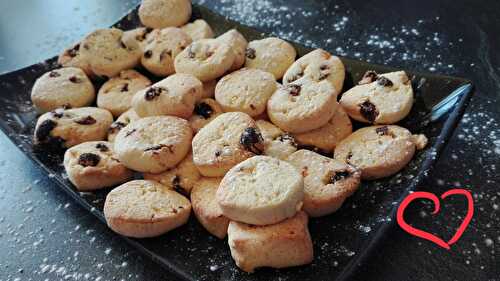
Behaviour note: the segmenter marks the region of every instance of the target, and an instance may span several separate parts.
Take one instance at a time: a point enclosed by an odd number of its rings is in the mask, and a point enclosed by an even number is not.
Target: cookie
[[[291,164],[273,157],[265,156],[255,156],[240,163],[229,170],[222,180],[216,194],[217,201],[222,210],[223,215],[227,217],[231,220],[256,225],[263,225],[274,224],[294,216],[301,208],[304,194],[303,179],[299,173]]]
[[[67,107],[82,107],[90,105],[95,100],[95,90],[92,83],[82,69],[74,67],[65,67],[47,72],[37,79],[34,84],[31,93],[31,99],[34,105],[39,112],[47,112],[64,106]]]
[[[340,161],[329,158],[308,150],[299,150],[288,157],[287,161],[295,167],[301,173],[304,178],[304,192],[303,209],[310,217],[317,217],[326,215],[334,212],[339,209],[347,197],[351,196],[358,188],[361,180],[361,172],[352,166]]]
[[[287,70],[293,63],[296,56],[296,52],[293,46],[284,40],[274,37],[270,37],[259,40],[250,41],[245,51],[246,58],[245,63],[245,67],[250,68],[256,68],[273,74],[276,79],[281,79]]]
[[[90,78],[94,75],[90,67],[89,61],[82,57],[80,53],[80,49],[81,45],[79,42],[64,50],[58,57],[57,63],[64,67],[76,67],[82,69]]]
[[[413,91],[410,80],[404,71],[393,72],[379,75],[372,71],[368,71],[358,85],[345,92],[340,99],[340,103],[350,117],[360,122],[378,124],[393,124],[405,118],[409,113],[413,104]]]
[[[277,224],[264,226],[255,226],[246,224],[239,222],[231,221],[228,228],[228,242],[232,256],[237,266],[245,272],[253,272],[256,268],[261,267],[283,268],[307,264],[312,262],[313,258],[313,247],[307,224],[308,224],[308,217],[303,211],[299,211],[295,216]]]
[[[217,84],[215,90],[215,98],[222,107],[224,111],[228,112],[233,111],[238,111],[243,112],[253,117],[262,114],[266,109],[267,101],[277,88],[277,84],[272,74],[258,69],[251,69],[243,68],[243,69],[233,72],[221,78]]]
[[[201,100],[197,102],[194,108],[193,115],[189,118],[189,122],[194,133],[196,133],[207,124],[213,120],[218,116],[224,112],[221,107],[215,100],[208,98]]]
[[[244,65],[245,61],[245,51],[248,43],[244,36],[239,32],[235,29],[231,29],[218,37],[216,39],[229,45],[233,52],[235,56],[234,61],[232,65],[228,71],[233,71],[239,69]]]
[[[125,182],[133,177],[133,172],[124,166],[117,158],[114,152],[113,144],[105,141],[92,141],[79,144],[70,148],[65,152],[63,164],[69,179],[79,191],[90,191],[112,186]]]
[[[185,195],[189,195],[195,183],[199,181],[201,177],[201,175],[194,164],[192,158],[192,153],[190,153],[176,166],[165,171],[161,173],[156,174],[148,173],[144,173],[144,179],[149,180],[153,180],[158,182],[180,193]]]
[[[103,109],[91,107],[81,107],[83,108],[66,109],[61,108],[41,115],[38,119],[35,127],[34,136],[34,142],[38,145],[47,145],[57,147],[64,147],[68,148],[84,142],[93,141],[100,141],[105,139],[107,135],[107,131],[113,120],[111,113]]]
[[[271,123],[267,121],[263,120],[257,120],[256,124],[262,135],[264,140],[264,155],[274,157],[282,160],[286,160],[286,158],[297,150],[297,145],[294,138],[291,134],[285,133],[280,129]]]
[[[318,82],[303,80],[298,84],[290,84],[286,86],[279,86],[268,101],[267,106],[267,112],[269,117],[272,122],[283,130],[292,133],[303,133],[323,126],[329,121],[335,112],[336,98],[335,89],[330,82],[325,80]]]
[[[231,112],[221,114],[201,129],[194,137],[192,142],[193,156],[193,160],[202,175],[210,177],[221,177],[231,168],[244,160],[262,152],[263,146],[263,139],[255,124],[254,120],[246,114],[241,112]]]
[[[193,22],[185,25],[181,27],[182,30],[191,37],[192,41],[194,41],[202,39],[212,38],[214,37],[214,33],[212,29],[205,20],[201,19],[198,19]]]
[[[143,51],[147,41],[150,35],[153,30],[152,28],[143,27],[139,27],[134,29],[124,31],[122,38],[123,42],[126,43],[133,41],[129,44],[137,44],[140,48],[141,51]]]
[[[230,46],[216,39],[202,39],[192,43],[177,56],[174,62],[176,73],[185,73],[194,75],[203,82],[213,80],[223,75],[233,64],[235,56]]]
[[[202,97],[200,98],[213,98],[215,95],[215,90],[217,82],[217,80],[212,80],[204,82],[203,81],[203,86]]]
[[[133,109],[129,109],[129,110],[120,115],[110,126],[108,129],[108,136],[107,138],[109,142],[114,142],[114,140],[119,131],[133,121],[140,119],[140,118],[137,114]]]
[[[118,76],[112,78],[104,83],[99,90],[97,97],[97,106],[108,110],[116,117],[122,114],[131,108],[132,99],[135,93],[151,85],[151,81],[146,77],[134,70],[122,70]]]
[[[334,87],[337,95],[342,91],[344,79],[345,79],[345,68],[342,62],[338,57],[334,56],[322,49],[316,49],[300,58],[291,65],[286,72],[283,78],[283,84],[286,85],[294,82],[299,79],[307,79],[318,82],[318,81],[325,80],[330,81]]]
[[[361,170],[362,179],[369,180],[382,178],[390,176],[396,173],[405,167],[412,158],[416,148],[415,142],[420,139],[426,139],[425,136],[412,135],[407,129],[394,125],[387,125],[383,126],[372,126],[359,129],[340,142],[335,149],[334,158],[356,167]],[[421,144],[418,148],[422,148]]]
[[[136,93],[132,100],[132,106],[136,113],[141,117],[161,115],[170,115],[188,119],[192,114],[195,106],[195,102],[202,96],[202,83],[194,76],[187,74],[174,74],[156,83],[151,86]]]
[[[153,237],[161,235],[186,223],[190,215],[191,209],[191,205],[188,199],[174,191],[154,181],[140,180],[135,180],[126,183],[112,190],[106,197],[103,211],[108,226],[114,231],[125,236],[139,238]]]
[[[91,33],[84,38],[81,43],[80,52],[81,56],[88,61],[92,72],[101,76],[112,77],[118,75],[120,71],[133,68],[138,64],[141,54],[141,49],[137,42],[131,40],[123,41],[123,31],[116,28],[109,28],[107,29],[99,29]]]
[[[173,27],[169,27],[167,28],[155,30],[151,32],[143,49],[141,60],[141,64],[150,72],[157,76],[165,77],[175,72],[174,65],[174,58],[192,42],[190,36],[179,28]]]
[[[338,143],[352,133],[352,124],[350,119],[341,106],[337,103],[335,103],[335,113],[326,124],[319,128],[307,132],[294,134],[294,138],[299,146],[310,147],[315,147],[327,153],[332,153]]]
[[[155,173],[160,173],[170,168],[174,167],[188,154],[192,137],[192,131],[187,121],[178,117],[168,116],[157,116],[143,118],[133,122],[128,125],[119,132],[115,139],[115,150],[118,156],[119,160],[129,168],[140,172]]]
[[[192,9],[190,0],[143,0],[139,8],[138,13],[141,23],[145,26],[152,28],[179,27],[187,23],[191,16]]]
[[[226,235],[229,222],[229,219],[223,216],[222,211],[216,201],[216,192],[220,183],[221,178],[201,178],[195,185],[191,193],[191,203],[195,215],[198,220],[208,232],[222,240]]]

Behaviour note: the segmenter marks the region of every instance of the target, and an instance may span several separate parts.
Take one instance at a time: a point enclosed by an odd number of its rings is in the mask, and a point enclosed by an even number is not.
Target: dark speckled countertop
[[[460,125],[423,189],[439,194],[453,187],[465,187],[473,192],[476,207],[473,220],[461,239],[448,252],[397,229],[388,236],[376,257],[358,270],[358,280],[500,280],[500,125],[500,2],[491,0],[481,1],[464,0],[422,1],[353,0],[349,1],[291,0],[286,1],[250,0],[199,0],[194,1],[238,21],[314,47],[322,47],[340,55],[407,69],[466,77],[474,81],[477,91]],[[50,177],[29,161],[4,135],[0,134],[0,280],[176,280],[172,275],[136,252],[91,215],[78,206],[51,181]],[[110,26],[139,1],[99,0],[62,0],[40,1],[33,0],[19,1],[0,0],[0,74],[41,61],[56,54],[63,48],[95,28]],[[452,200],[443,204],[444,213],[436,217],[430,216],[431,206],[422,203],[411,209],[407,219],[426,229],[437,230],[445,237],[450,237],[465,213]]]

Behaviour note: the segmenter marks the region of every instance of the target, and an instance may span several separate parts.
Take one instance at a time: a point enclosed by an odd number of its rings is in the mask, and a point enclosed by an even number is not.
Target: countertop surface
[[[500,125],[500,1],[415,1],[357,0],[347,1],[291,0],[276,1],[258,0],[194,0],[199,4],[204,5],[228,17],[288,39],[311,46],[324,48],[339,55],[407,69],[465,77],[476,84],[476,93],[463,119],[426,183],[420,188],[438,194],[455,187],[467,188],[473,193],[475,206],[474,218],[462,237],[449,251],[411,236],[397,228],[389,235],[376,256],[358,269],[357,280],[500,280],[500,175]],[[174,276],[131,248],[92,215],[82,209],[11,143],[5,135],[0,133],[0,280],[177,280]],[[55,55],[62,49],[94,29],[111,25],[136,5],[139,1],[99,0],[66,0],[38,1],[34,0],[18,1],[0,0],[0,74],[39,62]],[[432,206],[425,204],[411,209],[405,218],[444,237],[451,237],[465,214],[461,204],[451,200],[443,203],[445,215],[431,216]]]

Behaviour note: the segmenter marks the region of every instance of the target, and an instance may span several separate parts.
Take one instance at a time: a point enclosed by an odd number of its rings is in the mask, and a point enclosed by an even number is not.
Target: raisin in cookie
[[[237,266],[245,272],[253,272],[255,268],[262,267],[282,268],[302,265],[311,263],[313,259],[313,247],[308,228],[308,215],[300,210],[295,216],[276,224],[264,226],[255,226],[239,222],[231,221],[228,228],[228,242],[232,256]]]
[[[201,19],[198,19],[193,22],[185,25],[181,27],[182,30],[191,37],[192,41],[194,41],[202,39],[212,38],[214,37],[214,33],[212,29],[205,20]]]
[[[299,150],[288,157],[287,161],[300,171],[304,179],[304,202],[303,209],[310,217],[317,217],[326,215],[334,212],[339,209],[347,197],[351,196],[355,192],[359,186],[361,178],[361,172],[352,166],[336,160],[329,158],[308,150]]]
[[[245,63],[245,67],[250,68],[257,68],[273,74],[276,79],[281,79],[286,71],[293,63],[296,56],[296,52],[292,45],[281,39],[273,37],[262,39],[249,42],[245,52],[246,58]]]
[[[207,124],[213,120],[218,116],[223,113],[222,107],[215,100],[208,98],[201,100],[197,102],[194,108],[193,115],[189,118],[189,122],[194,133],[196,133]]]
[[[103,109],[91,107],[81,107],[83,108],[67,109],[60,108],[50,112],[41,115],[37,121],[34,133],[34,143],[40,145],[61,146],[68,148],[84,142],[105,140],[107,131],[113,120],[111,113]]]
[[[342,89],[345,76],[345,67],[340,59],[321,49],[316,49],[300,58],[291,65],[286,72],[283,78],[283,84],[286,85],[300,79],[309,79],[315,81],[320,81],[325,79],[331,82],[336,90],[336,94],[340,93]]]
[[[61,66],[66,67],[76,67],[82,69],[90,78],[94,75],[90,67],[89,61],[82,57],[80,50],[81,44],[79,42],[64,50],[58,57],[57,61]]]
[[[213,80],[223,75],[233,64],[235,56],[229,45],[219,40],[213,39],[202,39],[192,43],[177,56],[174,62],[176,73],[186,73],[194,75],[203,82]]]
[[[335,149],[334,157],[338,160],[352,165],[360,169],[362,178],[367,180],[387,177],[396,173],[406,166],[413,156],[416,148],[416,143],[419,143],[419,148],[423,148],[422,142],[417,140],[426,140],[425,136],[421,135],[412,135],[407,129],[394,125],[388,125],[384,126],[372,126],[359,129],[339,143]]]
[[[129,110],[120,115],[110,126],[108,129],[108,136],[107,138],[109,142],[114,142],[114,140],[119,131],[133,121],[140,119],[140,118],[137,114],[133,109],[129,109]]]
[[[140,238],[159,236],[186,223],[190,215],[191,209],[191,204],[187,198],[168,188],[154,181],[140,180],[135,180],[126,183],[112,190],[106,197],[103,212],[108,225],[113,231],[125,236]]]
[[[108,110],[115,116],[119,116],[131,108],[132,99],[135,93],[151,85],[151,81],[146,77],[134,70],[125,70],[120,72],[118,76],[112,78],[103,84],[99,90],[97,98],[97,106]]]
[[[158,174],[144,173],[144,178],[148,180],[153,180],[158,182],[185,195],[189,195],[192,189],[196,182],[198,182],[201,177],[201,175],[194,164],[192,158],[193,158],[192,153],[190,153],[176,166]]]
[[[195,106],[195,102],[201,97],[202,91],[202,83],[194,76],[187,74],[174,74],[158,82],[151,86],[136,93],[132,100],[132,104],[133,108],[138,115],[142,117],[161,115],[170,115],[188,119],[192,114]]]
[[[246,114],[241,112],[231,112],[221,114],[201,129],[192,140],[193,160],[202,175],[210,177],[219,177],[224,175],[230,168],[244,160],[262,152],[263,148],[263,139],[252,118]]]
[[[358,85],[345,92],[340,99],[340,103],[349,116],[355,120],[367,123],[382,124],[393,124],[405,118],[409,113],[413,104],[413,90],[409,79],[404,71],[393,72],[379,75],[372,71],[368,71]]]
[[[286,158],[297,150],[297,145],[294,138],[291,134],[285,133],[280,129],[271,123],[264,120],[257,120],[256,124],[262,135],[264,140],[264,155],[274,157],[282,160],[286,160]]]
[[[232,65],[229,71],[233,71],[239,69],[244,65],[245,61],[245,51],[248,43],[244,36],[239,32],[235,29],[231,29],[218,37],[216,39],[229,45],[233,52],[235,57]]]
[[[65,106],[66,107],[82,107],[90,105],[95,100],[95,90],[93,84],[82,69],[74,67],[66,67],[47,72],[37,79],[34,84],[31,93],[31,100],[39,112],[46,112]]]
[[[150,72],[157,76],[161,76],[163,77],[171,74],[175,72],[174,65],[174,58],[192,42],[191,37],[179,28],[171,27],[170,27],[159,30],[154,30],[148,37],[147,43],[144,47],[141,59],[141,64]]]
[[[311,147],[315,147],[327,153],[332,153],[337,144],[352,133],[352,124],[350,119],[341,106],[337,103],[335,103],[335,112],[331,119],[326,124],[319,128],[303,133],[294,134],[294,138],[299,146]]]
[[[115,139],[115,150],[121,162],[131,169],[141,172],[155,173],[159,173],[174,167],[188,154],[192,137],[192,131],[187,121],[178,117],[168,116],[157,116],[143,118],[133,122],[128,125],[119,132]]]
[[[78,190],[83,191],[89,191],[112,186],[125,182],[133,177],[133,172],[124,166],[117,158],[114,152],[113,144],[105,141],[90,141],[72,147],[65,152],[63,164],[69,179]]]
[[[222,180],[216,195],[217,201],[224,215],[232,220],[255,225],[265,225],[277,223],[293,216],[301,209],[304,194],[303,179],[299,173],[291,164],[273,157],[265,156],[255,156],[240,163],[229,170]]]
[[[252,117],[262,114],[266,109],[267,102],[270,97],[275,91],[278,85],[275,80],[273,74],[257,69],[250,69],[244,68],[231,73],[221,78],[217,84],[215,90],[215,98],[225,112],[234,111],[238,111],[246,113]]]
[[[331,83],[325,80],[319,82],[315,82],[306,80],[302,80],[286,86],[279,86],[268,101],[267,106],[267,112],[271,121],[283,130],[292,133],[301,133],[319,128],[327,123],[331,118],[335,112],[336,97],[335,90]]]
[[[134,29],[124,31],[122,39],[124,43],[126,43],[132,41],[136,41],[131,43],[129,44],[136,44],[140,47],[141,51],[144,50],[147,40],[149,36],[153,30],[152,28],[143,27],[139,27]]]
[[[188,22],[188,21],[191,16],[192,9],[190,0],[143,0],[139,8],[138,13],[141,23],[145,26],[153,28],[178,27]]]
[[[123,31],[116,28],[110,28],[108,29],[99,29],[86,36],[81,43],[80,52],[84,59],[85,59],[89,62],[92,72],[101,76],[112,77],[118,75],[120,71],[133,68],[138,64],[141,54],[141,49],[137,42],[130,40],[124,43],[123,36]]]
[[[223,239],[226,235],[229,222],[229,219],[222,215],[222,211],[216,201],[216,192],[220,184],[221,178],[202,178],[195,184],[190,197],[193,210],[196,217],[206,230],[218,238]]]

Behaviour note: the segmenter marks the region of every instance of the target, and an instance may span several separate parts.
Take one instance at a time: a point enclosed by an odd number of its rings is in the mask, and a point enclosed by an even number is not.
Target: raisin
[[[51,115],[56,118],[62,118],[64,114],[64,108],[58,108],[56,109],[52,111],[51,110]]]
[[[377,134],[382,136],[384,135],[388,135],[389,133],[389,131],[388,126],[381,126],[383,127],[379,127],[375,129],[375,130]]]
[[[62,105],[62,109],[67,110],[67,109],[71,109],[72,108],[71,104],[67,103]]]
[[[205,119],[206,119],[210,118],[213,113],[213,111],[212,107],[208,104],[204,102],[202,102],[195,105],[194,112],[195,114],[201,116]]]
[[[98,151],[105,152],[109,151],[108,145],[107,147],[104,143],[99,143],[94,146],[98,149],[100,150]]]
[[[366,72],[365,73],[362,78],[358,83],[358,85],[366,84],[371,83],[377,79],[378,78],[378,74],[374,71],[370,70]]]
[[[74,57],[77,56],[80,46],[80,44],[76,44],[75,46],[67,51],[67,53],[70,57]]]
[[[375,105],[368,100],[367,100],[360,104],[359,103],[360,111],[361,115],[367,120],[370,122],[374,122],[379,113]]]
[[[150,87],[146,92],[144,96],[145,100],[149,101],[153,100],[159,96],[160,96],[161,92],[166,89],[159,87]]]
[[[350,164],[350,161],[353,156],[352,151],[349,151],[349,152],[346,157],[346,163]]]
[[[192,48],[192,44],[188,49],[188,57],[192,59],[196,57],[196,55],[193,51]]]
[[[380,75],[377,79],[377,84],[385,87],[391,87],[393,86],[393,82],[389,79],[385,77],[381,76]]]
[[[99,155],[91,153],[84,153],[80,155],[78,160],[78,164],[84,167],[88,167],[89,166],[93,167],[97,166],[101,159]]]
[[[129,89],[128,85],[129,87],[128,83],[125,83],[122,87],[120,91],[122,92],[126,92],[130,90]]]
[[[257,109],[256,108],[255,105],[251,104],[248,106],[253,110]]]
[[[161,52],[159,58],[160,62],[164,59],[165,55],[169,55],[167,56],[172,57],[172,51],[170,50],[165,50]]]
[[[47,141],[50,137],[50,132],[57,126],[57,122],[53,121],[54,120],[47,119],[42,122],[37,128],[35,132],[35,136],[36,138],[39,142],[43,142]]]
[[[112,123],[108,130],[109,133],[113,133],[120,130],[124,127],[126,126],[126,124],[122,122],[118,121]]]
[[[333,184],[336,182],[347,178],[350,177],[351,173],[347,171],[331,171],[329,174],[328,182],[329,184]]]
[[[218,157],[223,153],[219,150],[218,149],[215,153],[215,156]]]
[[[127,137],[131,135],[132,134],[138,130],[136,129],[132,129],[132,130],[126,133],[125,137]]]
[[[300,95],[301,87],[300,85],[293,84],[289,84],[287,87],[288,91],[289,89],[289,94],[293,96],[297,96]]]
[[[89,115],[89,116],[82,117],[73,121],[76,123],[82,125],[91,125],[96,123],[97,121],[93,117]]]
[[[151,50],[147,50],[144,54],[144,56],[147,60],[148,59],[152,57],[152,51]]]
[[[281,142],[289,142],[292,146],[296,147],[298,146],[294,138],[291,134],[287,133],[284,133],[278,137],[278,140]]]
[[[61,76],[61,74],[59,74],[59,73],[55,71],[51,71],[49,74],[49,77],[53,78]]]
[[[257,128],[251,127],[249,127],[245,129],[240,138],[240,144],[247,150],[252,152],[256,154],[261,154],[263,150],[263,138],[260,132]]]
[[[81,82],[81,78],[80,80],[79,78],[75,76],[71,76],[70,78],[69,76],[69,81],[73,83],[79,83]]]
[[[325,79],[326,78],[330,75],[330,70],[328,66],[327,65],[323,65],[319,67],[320,71],[320,74],[318,78],[320,81]]]
[[[295,81],[300,78],[304,75],[303,70],[300,70],[300,72],[291,77],[287,79],[288,82],[292,82]]]
[[[161,149],[166,147],[172,154],[173,152],[173,150],[172,145],[158,144],[159,145],[155,145],[151,147],[144,149],[145,152],[150,151],[152,151],[161,150]]]
[[[255,59],[256,57],[256,50],[252,48],[246,48],[245,52],[245,56],[250,59]]]

